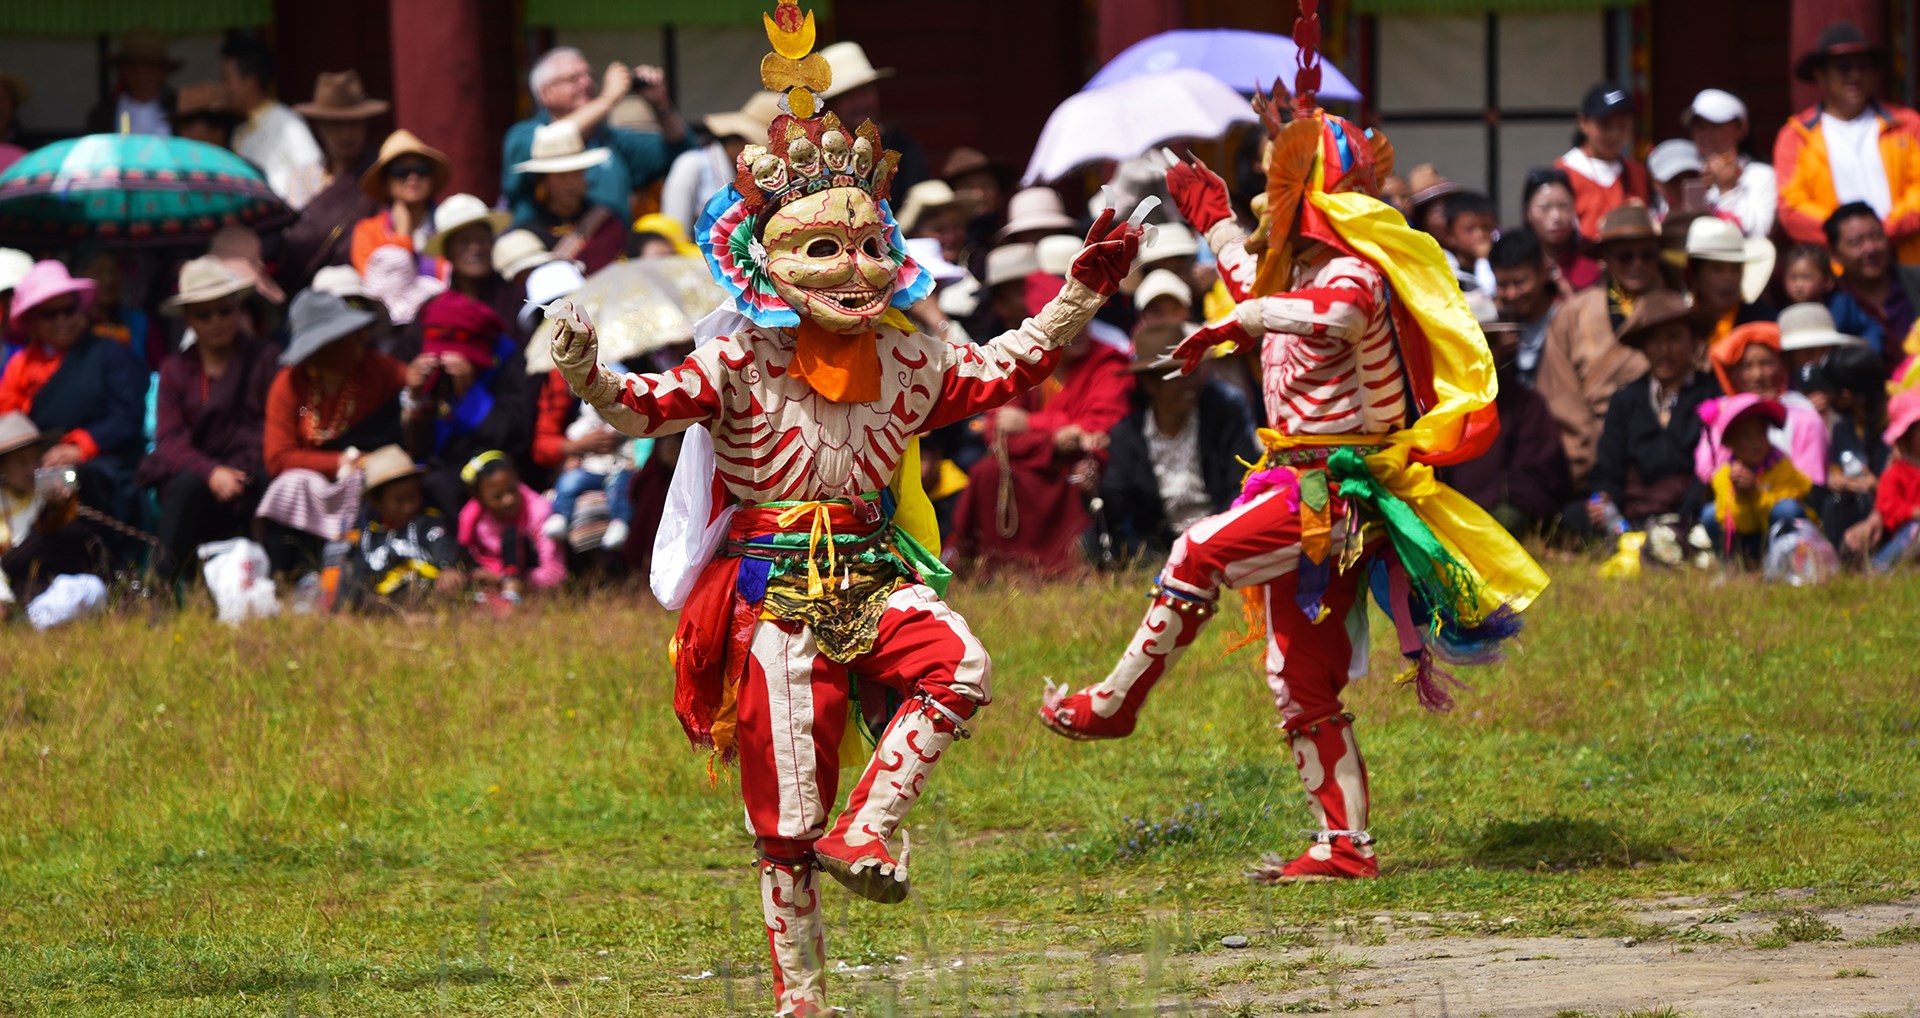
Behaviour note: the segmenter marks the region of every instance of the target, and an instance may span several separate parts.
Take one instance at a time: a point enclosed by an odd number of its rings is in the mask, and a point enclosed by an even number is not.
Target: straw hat
[[[117,64],[131,62],[157,63],[165,67],[169,73],[180,69],[185,63],[169,53],[165,36],[150,28],[137,28],[127,32],[122,36],[119,49],[111,55],[111,61]]]
[[[178,279],[178,293],[162,302],[161,308],[168,313],[177,314],[190,305],[209,302],[246,292],[253,287],[250,281],[234,271],[220,258],[210,254],[189,261],[182,266]]]
[[[1051,187],[1037,186],[1023,189],[1013,194],[1008,204],[1008,222],[995,234],[995,240],[999,241],[1020,233],[1040,230],[1078,232],[1078,223],[1064,212],[1064,207],[1058,193]]]
[[[1659,241],[1661,237],[1646,206],[1634,202],[1617,207],[1606,214],[1602,221],[1599,237],[1588,249],[1594,257],[1604,260],[1607,246],[1618,241],[1635,240],[1650,240]]]
[[[442,256],[446,241],[454,233],[468,226],[484,223],[490,226],[496,237],[512,223],[512,213],[493,209],[477,196],[460,192],[448,198],[436,207],[433,214],[434,233],[425,242],[425,253],[430,256]]]
[[[513,165],[512,170],[516,172],[540,174],[554,174],[587,169],[605,162],[612,156],[611,150],[604,148],[587,149],[577,127],[564,120],[536,127],[532,140],[529,159]]]
[[[1003,245],[989,250],[986,256],[984,285],[991,289],[1005,283],[1021,281],[1039,268],[1035,245],[1024,243]]]
[[[373,324],[376,318],[373,313],[352,308],[339,296],[307,289],[295,296],[290,309],[288,318],[289,344],[280,359],[283,366],[298,365],[331,344]]]
[[[1439,174],[1432,163],[1416,165],[1408,174],[1407,185],[1410,193],[1409,208],[1416,210],[1422,205],[1458,192],[1463,189],[1459,185]]]
[[[321,72],[317,77],[313,101],[294,105],[294,110],[311,120],[332,121],[348,121],[368,119],[386,113],[390,108],[390,102],[367,96],[357,70],[349,69],[336,72]]]
[[[857,88],[895,75],[893,68],[874,68],[862,47],[857,42],[843,41],[825,47],[818,51],[831,68],[832,85],[820,94],[820,99],[829,100]]]
[[[765,137],[772,120],[781,113],[779,102],[781,97],[776,93],[764,90],[755,92],[739,110],[713,114],[704,118],[703,123],[707,130],[714,138],[739,137],[750,141]]]
[[[1652,332],[1660,327],[1677,322],[1687,323],[1697,337],[1702,333],[1702,324],[1682,295],[1671,290],[1661,289],[1644,294],[1635,300],[1632,314],[1620,327],[1618,340],[1622,345],[1637,349],[1642,348]]]
[[[0,457],[43,441],[42,434],[26,414],[18,412],[12,412],[0,416]]]
[[[960,207],[964,213],[970,214],[973,202],[959,195],[943,180],[935,178],[923,181],[912,186],[908,191],[896,217],[903,233],[911,233],[926,215],[950,207]]]
[[[1134,294],[1134,303],[1136,310],[1144,312],[1152,301],[1160,297],[1172,297],[1191,309],[1193,302],[1193,294],[1190,286],[1176,274],[1166,269],[1155,269],[1147,274]]]
[[[1743,265],[1742,299],[1749,303],[1756,301],[1764,291],[1772,276],[1775,259],[1775,248],[1771,241],[1764,238],[1746,238],[1737,225],[1709,214],[1694,220],[1688,227],[1685,250],[1689,258]]]
[[[81,312],[85,312],[93,303],[97,285],[93,279],[72,277],[63,263],[55,260],[41,260],[33,264],[14,287],[14,297],[11,307],[11,315],[16,318],[23,317],[43,303],[70,294],[78,295]]]
[[[446,186],[450,178],[450,164],[443,153],[427,145],[407,129],[397,129],[382,142],[377,158],[361,177],[361,190],[376,202],[386,202],[385,173],[388,166],[401,157],[411,155],[424,157],[433,164],[432,189],[436,193]]]
[[[501,234],[495,241],[492,252],[492,264],[497,274],[508,280],[515,280],[522,273],[554,260],[556,256],[551,252],[536,234],[527,229],[515,229]]]
[[[396,480],[423,475],[426,471],[414,462],[411,456],[399,445],[389,444],[366,454],[362,460],[363,480],[363,491],[370,495],[381,486]]]
[[[1864,339],[1839,332],[1830,311],[1824,304],[1810,302],[1791,305],[1780,312],[1777,322],[1780,331],[1779,348],[1784,352],[1789,352],[1836,347],[1865,347],[1870,346]]]

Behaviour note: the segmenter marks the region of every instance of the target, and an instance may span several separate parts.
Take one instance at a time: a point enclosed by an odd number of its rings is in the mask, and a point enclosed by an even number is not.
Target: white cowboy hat
[[[465,227],[478,223],[487,223],[497,235],[509,226],[512,220],[511,212],[492,209],[481,199],[471,194],[461,193],[449,197],[434,210],[433,219],[434,233],[425,242],[425,253],[430,256],[441,256],[446,240],[450,235]]]
[[[252,282],[235,272],[219,257],[207,255],[189,261],[182,266],[178,279],[178,293],[162,302],[161,307],[166,313],[178,313],[188,305],[209,302],[245,292],[252,288]]]
[[[757,138],[764,138],[772,121],[781,111],[779,94],[764,90],[753,93],[739,110],[716,113],[703,118],[704,125],[713,138],[738,137],[751,141]]]
[[[553,174],[587,169],[605,162],[612,156],[611,150],[606,148],[587,149],[577,127],[563,120],[536,127],[532,140],[529,159],[513,165],[514,172],[541,174]]]
[[[492,252],[492,264],[497,274],[508,280],[514,280],[522,273],[554,260],[556,257],[534,232],[526,229],[514,229],[502,234],[496,239]]]
[[[1772,275],[1775,259],[1775,247],[1766,238],[1746,238],[1736,224],[1709,214],[1696,219],[1688,227],[1685,249],[1688,258],[1745,265],[1741,287],[1743,300],[1751,304],[1763,293]]]
[[[1026,243],[1003,245],[989,250],[986,256],[984,285],[990,289],[1005,283],[1023,281],[1039,268],[1035,245]]]
[[[1078,232],[1078,223],[1066,214],[1058,193],[1051,187],[1039,186],[1026,188],[1014,193],[1009,200],[1007,223],[994,235],[996,241],[1024,232],[1039,230]]]
[[[893,68],[874,68],[862,47],[857,42],[843,41],[826,46],[818,51],[831,68],[832,83],[819,97],[828,100],[857,88],[895,75]]]
[[[1155,269],[1147,274],[1134,294],[1134,302],[1136,310],[1144,312],[1153,300],[1163,296],[1172,297],[1190,308],[1193,304],[1193,295],[1191,287],[1175,273],[1166,269]]]
[[[1780,350],[1788,352],[1844,346],[1864,347],[1869,345],[1864,339],[1839,332],[1830,311],[1824,304],[1809,302],[1789,306],[1780,312],[1777,322],[1781,332]]]

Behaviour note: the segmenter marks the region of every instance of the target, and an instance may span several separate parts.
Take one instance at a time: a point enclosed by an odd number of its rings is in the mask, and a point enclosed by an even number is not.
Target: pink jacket
[[[1790,398],[1782,401],[1786,409],[1785,444],[1781,442],[1781,431],[1772,431],[1773,444],[1790,459],[1798,470],[1816,485],[1825,485],[1827,476],[1826,462],[1830,435],[1824,421],[1819,413],[1802,400]],[[1695,455],[1696,474],[1703,483],[1710,483],[1719,468],[1731,462],[1731,454],[1724,448],[1714,444],[1709,429],[1703,429]]]
[[[521,514],[515,525],[520,533],[532,543],[540,561],[524,575],[531,589],[547,589],[558,585],[566,576],[565,559],[556,542],[542,533],[542,526],[551,514],[550,502],[523,483],[520,487],[522,502]],[[458,540],[478,566],[496,573],[504,571],[501,550],[504,525],[484,509],[477,499],[471,499],[461,510],[458,522]]]

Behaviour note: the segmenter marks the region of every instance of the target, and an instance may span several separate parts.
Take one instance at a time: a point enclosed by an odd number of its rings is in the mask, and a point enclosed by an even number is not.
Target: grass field
[[[1252,651],[1222,659],[1236,617],[1225,613],[1151,705],[1140,733],[1120,744],[1068,744],[1034,722],[1042,675],[1082,683],[1103,672],[1142,605],[1140,577],[1058,588],[957,587],[954,599],[996,656],[996,700],[912,817],[916,895],[893,909],[826,892],[837,996],[860,1014],[1109,1014],[1149,1006],[1227,1015],[1336,1008],[1354,971],[1341,946],[1368,942],[1376,916],[1417,916],[1431,935],[1603,936],[1710,941],[1712,928],[1647,923],[1627,903],[1685,893],[1750,916],[1782,888],[1805,889],[1795,907],[1903,900],[1920,892],[1920,684],[1914,637],[1920,585],[1848,579],[1812,592],[1674,574],[1616,586],[1566,564],[1510,663],[1462,675],[1475,687],[1451,716],[1432,716],[1379,676],[1351,695],[1373,774],[1384,880],[1356,885],[1254,888],[1239,875],[1264,850],[1297,851],[1307,815]],[[506,623],[461,618],[419,623],[291,618],[231,631],[205,618],[115,619],[49,634],[6,633],[0,660],[0,1015],[719,1015],[766,1012],[765,942],[736,791],[724,773],[714,787],[672,717],[664,613],[637,596],[561,605]],[[1250,935],[1267,954],[1234,954],[1218,945],[1223,934]],[[1800,913],[1782,914],[1772,936],[1794,940]],[[1376,677],[1396,670],[1377,646]]]

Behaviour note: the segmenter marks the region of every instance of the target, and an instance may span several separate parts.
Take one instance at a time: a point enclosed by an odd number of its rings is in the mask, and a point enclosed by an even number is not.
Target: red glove
[[[1213,348],[1222,343],[1231,343],[1237,353],[1253,338],[1246,333],[1236,318],[1230,317],[1222,321],[1203,327],[1180,342],[1171,352],[1166,362],[1181,375],[1192,374],[1209,355]]]
[[[1189,163],[1177,162],[1168,169],[1166,176],[1169,194],[1180,215],[1202,235],[1215,224],[1233,217],[1227,186],[1222,178],[1202,163],[1196,160]]]
[[[1120,281],[1128,274],[1138,250],[1143,230],[1125,221],[1114,227],[1115,211],[1110,208],[1101,213],[1086,238],[1086,245],[1076,257],[1070,269],[1071,277],[1104,296],[1111,296],[1117,292]]]

